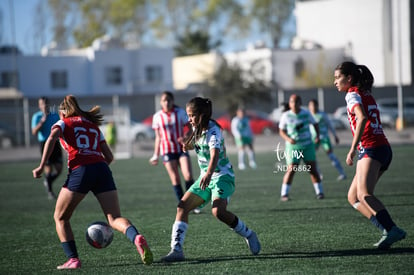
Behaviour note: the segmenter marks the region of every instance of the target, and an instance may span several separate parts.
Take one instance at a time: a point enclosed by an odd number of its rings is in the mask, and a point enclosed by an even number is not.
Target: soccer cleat
[[[238,165],[238,169],[241,170],[245,170],[246,168],[245,164],[241,163]]]
[[[56,196],[53,191],[49,191],[48,194],[48,199],[51,200],[55,200],[56,198]]]
[[[316,195],[316,199],[320,200],[325,198],[323,193],[320,193]]]
[[[69,260],[62,265],[56,267],[60,270],[65,269],[77,269],[81,268],[81,261],[77,258],[70,258]]]
[[[342,174],[337,177],[337,181],[341,181],[346,179],[348,177],[344,174]]]
[[[376,243],[372,246],[377,247],[378,247],[380,243],[381,243],[386,239],[387,235],[387,232],[384,228],[383,233],[381,239]]]
[[[195,214],[200,214],[201,212],[201,208],[198,208],[198,207],[194,209],[193,212]]]
[[[134,242],[135,245],[139,254],[140,254],[142,261],[145,265],[149,265],[152,264],[153,260],[153,255],[143,235],[137,235]]]
[[[259,254],[260,250],[261,250],[261,246],[256,234],[253,230],[249,237],[245,238],[247,244],[249,248],[253,255],[255,255]]]
[[[384,235],[378,243],[378,249],[380,249],[385,250],[390,248],[392,244],[405,238],[406,236],[406,232],[396,226],[393,226],[390,231],[388,231],[386,236],[384,239]]]
[[[173,262],[184,261],[185,259],[183,251],[171,250],[167,255],[162,258],[161,259],[162,262]]]
[[[290,200],[288,196],[289,195],[285,195],[281,196],[281,199],[279,199],[283,202],[286,202]]]
[[[255,161],[251,161],[250,160],[249,165],[252,169],[256,169],[257,167],[257,165]]]

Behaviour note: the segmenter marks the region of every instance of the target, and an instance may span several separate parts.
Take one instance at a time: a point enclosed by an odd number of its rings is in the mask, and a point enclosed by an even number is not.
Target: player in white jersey
[[[238,149],[238,166],[239,170],[244,170],[246,167],[244,161],[246,151],[249,161],[249,166],[254,169],[257,167],[255,157],[253,146],[253,134],[249,123],[249,119],[246,115],[246,111],[242,106],[237,109],[236,115],[231,122],[231,131],[233,136],[235,140],[235,143]]]
[[[235,214],[227,210],[230,196],[234,193],[235,187],[235,178],[232,166],[227,156],[224,141],[220,127],[215,121],[211,119],[212,111],[212,104],[209,99],[196,97],[187,102],[186,109],[192,129],[192,133],[184,144],[184,150],[194,149],[196,152],[201,173],[198,179],[184,195],[177,207],[177,212],[175,221],[172,228],[171,241],[171,251],[164,257],[161,260],[165,262],[174,262],[184,260],[183,245],[188,226],[188,218],[190,211],[207,203],[212,200],[212,212],[213,216],[230,227],[235,232],[245,239],[252,254],[255,255],[259,253],[261,248],[256,233],[248,228],[243,221],[238,218]],[[202,234],[207,233],[204,230]]]
[[[310,124],[314,125],[316,132],[315,142],[319,144],[319,129],[317,124],[310,113],[310,112],[301,108],[301,98],[294,94],[290,96],[289,103],[290,110],[283,113],[279,123],[279,132],[281,137],[286,141],[285,143],[286,149],[283,156],[286,160],[286,167],[281,189],[281,201],[289,201],[289,193],[295,172],[298,171],[305,171],[310,173],[311,179],[313,184],[317,199],[323,199],[324,197],[323,189],[321,179],[317,169],[315,149],[310,131]],[[303,160],[305,164],[303,167],[298,164]],[[277,151],[278,155],[281,152]]]
[[[179,202],[184,193],[181,184],[181,178],[179,172],[180,167],[185,183],[186,190],[194,183],[192,173],[190,157],[188,152],[183,152],[181,143],[183,139],[185,126],[188,126],[188,118],[185,110],[174,105],[174,98],[172,93],[168,91],[164,91],[161,96],[160,103],[162,109],[154,114],[152,126],[156,135],[154,147],[154,153],[150,160],[151,165],[157,165],[160,154],[171,181],[177,199]]]
[[[331,164],[338,170],[339,174],[337,180],[342,180],[346,179],[346,175],[344,170],[340,162],[336,156],[333,151],[333,147],[329,136],[329,132],[331,132],[335,139],[335,143],[337,144],[339,143],[339,139],[333,126],[328,116],[325,112],[319,110],[319,105],[317,99],[313,99],[309,101],[308,106],[310,112],[318,125],[319,129],[319,135],[320,143],[315,145],[317,150],[320,146],[331,160]],[[313,127],[311,127],[312,137],[315,138],[316,132]]]

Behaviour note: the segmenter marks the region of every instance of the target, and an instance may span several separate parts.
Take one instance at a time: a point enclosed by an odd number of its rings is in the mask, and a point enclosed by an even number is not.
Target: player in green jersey
[[[339,143],[339,139],[334,128],[333,127],[326,113],[319,110],[319,105],[317,99],[311,99],[308,104],[309,111],[310,111],[319,128],[319,137],[320,141],[319,144],[315,144],[317,150],[320,146],[327,155],[331,161],[332,165],[338,170],[339,174],[337,180],[342,180],[346,179],[346,175],[344,170],[340,162],[336,156],[333,151],[333,147],[330,140],[329,133],[330,132],[332,133],[335,139],[335,143],[337,144]],[[313,127],[311,127],[312,137],[314,138],[316,137],[316,133]]]
[[[321,179],[317,169],[315,149],[310,131],[310,124],[314,125],[317,134],[315,139],[315,143],[319,143],[319,130],[317,125],[309,111],[301,108],[301,98],[294,94],[290,96],[289,103],[290,110],[283,113],[279,123],[279,131],[280,135],[285,141],[286,150],[283,152],[283,156],[279,156],[280,153],[277,149],[278,158],[282,159],[282,158],[286,159],[286,168],[282,170],[285,172],[281,189],[281,201],[289,201],[289,192],[295,172],[309,172],[316,195],[316,199],[323,199],[324,197],[323,189]],[[305,165],[299,166],[302,159]]]
[[[175,221],[172,227],[171,242],[171,251],[160,261],[167,262],[175,262],[184,260],[183,245],[188,226],[188,217],[190,212],[196,208],[205,205],[211,200],[213,216],[230,227],[236,233],[243,237],[246,241],[252,254],[255,255],[259,253],[261,248],[256,233],[248,228],[243,221],[227,209],[230,196],[234,193],[235,187],[235,179],[232,166],[227,156],[224,141],[220,127],[215,121],[211,119],[212,111],[212,104],[210,99],[196,97],[187,102],[186,109],[192,129],[192,133],[185,142],[183,146],[185,150],[189,150],[194,149],[197,155],[198,163],[201,172],[199,177],[193,185],[187,191],[182,198],[177,207],[177,212]]]

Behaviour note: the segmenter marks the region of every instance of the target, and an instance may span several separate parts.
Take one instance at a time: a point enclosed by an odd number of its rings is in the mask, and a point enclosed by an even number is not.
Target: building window
[[[3,71],[5,72],[1,72],[0,87],[3,88],[18,88],[18,76],[17,72],[9,71]]]
[[[294,73],[297,78],[301,78],[303,76],[305,69],[305,64],[303,59],[300,55],[294,62]]]
[[[120,67],[108,67],[106,68],[105,69],[105,74],[106,84],[109,85],[121,85],[122,83],[122,68]]]
[[[68,80],[67,71],[61,70],[57,70],[59,71],[52,71],[51,74],[51,85],[52,89],[67,89],[68,85]]]
[[[145,70],[146,72],[146,82],[151,83],[157,82],[161,82],[162,80],[162,67],[160,66],[147,66]]]

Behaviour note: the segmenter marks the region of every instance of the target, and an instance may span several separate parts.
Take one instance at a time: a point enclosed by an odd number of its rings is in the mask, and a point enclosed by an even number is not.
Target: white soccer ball
[[[99,249],[107,247],[112,242],[114,234],[112,228],[106,223],[101,221],[97,221],[90,224],[87,229],[86,234],[86,239],[89,244],[95,248]]]

